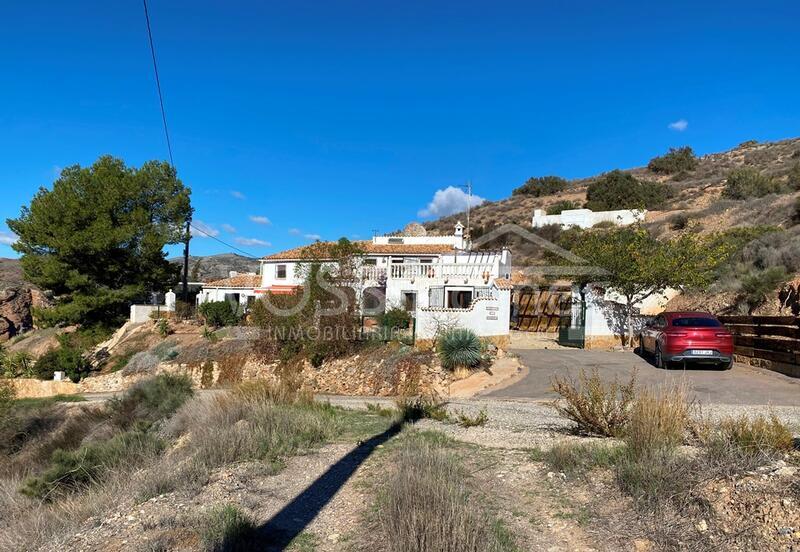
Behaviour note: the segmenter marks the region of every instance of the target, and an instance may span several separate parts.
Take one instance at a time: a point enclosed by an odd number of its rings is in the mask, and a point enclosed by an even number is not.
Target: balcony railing
[[[388,270],[382,267],[366,266],[361,269],[362,279],[370,281],[381,281],[388,278],[395,279],[439,279],[458,278],[475,280],[486,279],[492,274],[492,265],[488,264],[458,263],[406,263],[391,265]]]

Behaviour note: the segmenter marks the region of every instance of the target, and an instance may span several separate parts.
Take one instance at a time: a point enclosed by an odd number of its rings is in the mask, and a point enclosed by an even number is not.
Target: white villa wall
[[[469,328],[479,336],[488,337],[507,336],[509,332],[510,302],[510,292],[506,290],[500,290],[496,299],[482,298],[474,300],[472,306],[466,309],[430,308],[418,308],[416,319],[416,338],[425,340],[434,339],[438,333],[447,328],[456,327]]]
[[[556,215],[547,215],[544,210],[535,209],[531,224],[535,228],[554,224],[564,227],[571,227],[590,228],[602,222],[611,222],[619,226],[625,226],[644,221],[647,212],[643,210],[624,210],[593,212],[589,209],[583,209],[565,210]]]
[[[590,284],[584,290],[585,310],[585,342],[587,348],[601,348],[619,344],[621,335],[627,334],[627,322],[624,307],[626,303],[626,299],[613,290]],[[654,294],[643,301],[633,303],[641,315],[650,315],[662,312],[669,300],[679,294],[680,290],[669,288],[662,292]],[[641,330],[642,320],[639,316],[634,321],[634,336]]]
[[[248,297],[259,297],[254,288],[204,288],[197,296],[196,300],[198,305],[208,302],[226,301],[226,294],[239,294],[239,306],[243,309],[247,308],[248,301]]]

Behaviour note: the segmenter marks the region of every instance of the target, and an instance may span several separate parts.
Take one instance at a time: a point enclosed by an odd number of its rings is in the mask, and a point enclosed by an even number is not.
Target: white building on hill
[[[646,210],[624,210],[593,212],[589,209],[577,209],[565,210],[556,215],[547,215],[543,209],[535,209],[532,219],[532,226],[536,228],[551,225],[559,225],[563,227],[571,227],[590,228],[602,222],[610,222],[618,226],[625,226],[645,221]]]

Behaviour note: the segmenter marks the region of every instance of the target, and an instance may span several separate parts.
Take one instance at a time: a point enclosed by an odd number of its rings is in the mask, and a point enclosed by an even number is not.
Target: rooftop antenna
[[[472,195],[472,187],[471,180],[468,180],[466,184],[458,187],[462,189],[466,190],[468,195],[466,211],[466,228],[467,248],[471,250],[470,239],[471,233],[470,218],[470,214]]]

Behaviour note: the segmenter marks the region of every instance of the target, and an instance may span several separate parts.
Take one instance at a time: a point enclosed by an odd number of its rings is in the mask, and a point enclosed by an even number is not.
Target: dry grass
[[[426,439],[422,434],[410,434],[394,457],[395,469],[389,477],[378,515],[381,530],[385,538],[382,542],[383,549],[395,552],[488,552],[514,549],[506,533],[499,534],[498,526],[485,510],[470,483],[469,476],[456,454],[441,444],[441,440]]]
[[[630,411],[630,417],[624,431],[624,438],[630,453],[635,456],[644,456],[654,451],[672,450],[683,443],[691,419],[692,405],[689,399],[688,386],[684,381],[653,390],[646,388],[639,391]]]
[[[576,430],[581,434],[606,436],[620,436],[628,422],[636,394],[636,371],[633,372],[628,383],[621,386],[616,379],[611,383],[603,382],[595,368],[589,376],[581,369],[578,381],[571,377],[553,377],[552,388],[564,401],[554,401],[551,405],[560,415],[576,423]]]

